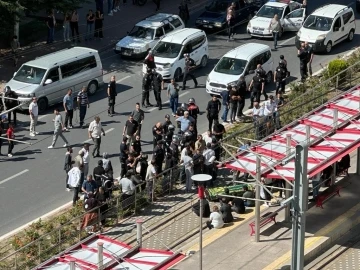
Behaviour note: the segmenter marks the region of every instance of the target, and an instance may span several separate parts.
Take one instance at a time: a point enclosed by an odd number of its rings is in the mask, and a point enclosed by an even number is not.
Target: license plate
[[[212,91],[215,92],[221,92],[222,90],[214,88],[212,88]]]
[[[256,34],[263,34],[263,31],[252,31]]]
[[[213,26],[211,25],[204,25],[205,28],[213,28]]]
[[[131,52],[125,51],[123,52],[122,53],[122,54],[127,56],[131,56]]]

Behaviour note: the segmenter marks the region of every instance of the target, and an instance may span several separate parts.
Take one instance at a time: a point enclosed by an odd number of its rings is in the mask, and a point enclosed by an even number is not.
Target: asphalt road
[[[73,194],[65,191],[65,173],[63,169],[65,149],[60,147],[63,143],[60,137],[54,149],[47,149],[52,140],[53,126],[51,109],[47,114],[40,116],[37,131],[42,133],[35,138],[29,137],[28,125],[30,118],[26,115],[17,116],[23,126],[17,133],[17,137],[34,143],[30,146],[16,144],[14,151],[14,157],[10,159],[4,156],[0,158],[0,235],[5,234],[18,227],[70,201]],[[93,120],[95,115],[99,115],[107,135],[102,139],[101,152],[109,152],[115,171],[115,177],[119,174],[120,166],[118,158],[119,146],[122,136],[122,130],[127,117],[134,108],[136,103],[141,101],[141,62],[123,60],[111,51],[101,53],[103,66],[106,73],[103,80],[108,81],[111,75],[116,75],[118,85],[118,93],[115,110],[117,114],[112,118],[107,116],[107,101],[105,91],[101,90],[91,98],[91,106],[87,114],[87,123]],[[272,45],[272,40],[250,39],[246,34],[245,25],[237,28],[237,34],[234,42],[227,42],[225,35],[209,35],[209,41],[210,59],[207,67],[195,71],[200,86],[193,90],[191,81],[186,84],[189,88],[181,92],[180,103],[185,102],[192,96],[203,112],[210,97],[204,90],[207,75],[217,62],[219,58],[231,49],[247,42],[255,42]],[[285,55],[291,74],[296,80],[299,76],[299,62],[294,44],[295,33],[286,33],[279,42],[279,50],[272,53],[276,64],[281,54]],[[158,121],[164,121],[164,115],[171,112],[166,103],[161,112],[154,108],[145,109],[146,113],[142,131],[143,147],[144,152],[151,153],[152,147],[151,127]],[[332,54],[326,55],[315,55],[313,63],[313,71],[321,70],[321,65],[326,65],[330,60],[351,50],[360,40],[360,32],[357,28],[353,43],[343,43],[333,48]],[[86,130],[74,129],[64,135],[74,147],[74,156],[78,152],[82,143],[88,139]],[[309,14],[315,8],[329,2],[324,0],[309,1]],[[199,120],[199,131],[204,132],[207,128],[207,121],[204,113]],[[90,173],[98,161],[90,158]],[[349,0],[340,0],[335,3],[347,5],[351,4]],[[273,92],[275,85],[268,85],[267,93]],[[168,102],[164,90],[162,94],[163,103]],[[197,11],[193,16],[192,24],[201,11]],[[151,101],[155,104],[153,95],[151,95]],[[7,149],[3,147],[2,151],[4,154]],[[359,17],[355,11],[358,22]]]

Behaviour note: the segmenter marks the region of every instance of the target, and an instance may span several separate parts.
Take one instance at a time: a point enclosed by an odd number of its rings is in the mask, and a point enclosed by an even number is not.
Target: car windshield
[[[154,34],[155,30],[150,28],[147,28],[139,26],[136,26],[130,31],[129,36],[131,36],[132,37],[145,39],[152,40],[154,39]]]
[[[332,28],[331,27],[333,20],[334,19],[320,16],[310,15],[306,20],[303,26],[304,28],[309,29],[321,31],[328,31]]]
[[[168,42],[159,41],[155,47],[154,48],[154,55],[159,57],[168,58],[176,58],[179,54],[181,50],[182,46],[181,44],[177,44]]]
[[[212,1],[206,8],[207,11],[220,13],[221,12],[225,12],[229,6],[230,6],[231,2],[218,0],[216,1]]]
[[[256,16],[269,18],[273,18],[276,13],[280,19],[281,17],[282,19],[283,10],[285,10],[281,7],[277,7],[266,5],[264,5],[256,14]]]
[[[218,63],[215,68],[215,71],[219,73],[227,74],[232,75],[240,75],[244,72],[247,62],[246,60],[241,59],[237,59],[233,58],[223,57]]]
[[[16,74],[13,79],[21,82],[33,84],[40,84],[46,72],[46,69],[39,68],[26,65],[23,65],[19,71]]]

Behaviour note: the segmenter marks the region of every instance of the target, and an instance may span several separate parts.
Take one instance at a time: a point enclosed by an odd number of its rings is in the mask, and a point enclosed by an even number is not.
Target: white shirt
[[[187,150],[188,149],[184,148],[183,149],[181,152],[180,161],[181,159],[182,161],[185,156],[185,154]]]
[[[155,176],[156,172],[155,167],[151,164],[150,164],[147,169],[145,180],[152,180]]]
[[[77,167],[73,167],[68,173],[68,184],[72,187],[78,187],[80,183],[81,174],[81,170]]]
[[[183,161],[185,168],[186,169],[188,170],[192,170],[193,159],[192,158],[188,156],[184,156],[181,160]]]
[[[135,189],[135,185],[133,183],[130,179],[123,177],[125,178],[122,178],[119,182],[120,186],[121,184],[122,189],[122,193],[127,195],[131,195],[133,194]]]
[[[89,126],[88,131],[91,132],[91,136],[94,138],[99,138],[101,137],[101,133],[102,127],[101,122],[97,123],[96,124],[96,120],[95,120],[93,121],[89,124]]]
[[[211,226],[212,224],[214,228],[222,228],[224,224],[222,216],[219,212],[213,212],[210,214]]]
[[[269,100],[265,102],[264,113],[265,116],[267,116],[275,112],[276,108],[276,102],[274,101]]]
[[[88,164],[89,162],[89,151],[84,148],[83,147],[81,151],[85,152],[84,153],[83,160],[83,162]]]
[[[204,140],[206,144],[208,143],[212,143],[212,137],[208,136],[208,134],[205,134],[203,137]]]
[[[29,112],[33,112],[32,113],[34,116],[35,117],[39,116],[38,115],[38,107],[37,103],[33,102],[31,102],[29,106]]]
[[[204,164],[206,165],[210,165],[214,162],[210,162],[210,159],[213,157],[215,157],[215,153],[214,150],[210,149],[206,149],[203,153],[204,159]]]
[[[253,117],[262,117],[264,115],[264,111],[263,107],[259,107],[259,108],[254,107],[253,110]]]

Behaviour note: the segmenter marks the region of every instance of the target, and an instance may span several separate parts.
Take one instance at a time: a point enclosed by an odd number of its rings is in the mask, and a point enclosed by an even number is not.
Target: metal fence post
[[[119,195],[116,200],[116,224],[118,224],[119,220]]]
[[[81,218],[80,216],[79,223],[79,241],[81,241]]]
[[[152,204],[154,202],[154,198],[155,186],[155,177],[153,177],[152,182],[151,196]]]
[[[172,188],[172,179],[174,174],[173,173],[173,168],[171,168],[169,175],[169,182],[168,186],[169,190],[169,196],[171,194]]]
[[[103,268],[103,244],[105,243],[101,242],[99,242],[97,243],[98,247],[98,270],[102,270]]]
[[[139,219],[137,221],[136,219],[137,231],[137,239],[138,247],[141,248],[142,246],[142,228],[143,220]]]
[[[39,265],[41,262],[41,241],[38,241],[38,255]]]
[[[101,226],[101,218],[102,220],[101,214],[100,207],[98,207],[98,225],[100,230]]]
[[[76,265],[74,260],[70,261],[70,270],[76,270]]]
[[[134,211],[136,215],[137,198],[137,186],[135,187],[134,198]]]
[[[339,86],[339,75],[337,75],[336,78],[336,88],[340,87]]]
[[[59,244],[59,254],[62,250],[61,249],[61,230],[59,228],[58,238],[59,236],[58,240]]]

